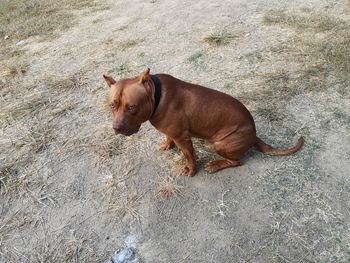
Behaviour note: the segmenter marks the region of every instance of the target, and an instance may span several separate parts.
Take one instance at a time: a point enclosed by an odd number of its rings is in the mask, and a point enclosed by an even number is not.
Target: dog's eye
[[[110,107],[113,109],[115,109],[115,103],[110,104]]]
[[[130,111],[134,111],[136,107],[135,105],[129,105],[128,107],[127,105],[127,110]]]

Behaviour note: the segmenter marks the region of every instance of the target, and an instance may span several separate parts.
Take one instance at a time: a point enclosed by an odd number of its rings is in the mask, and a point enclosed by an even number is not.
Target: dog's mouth
[[[129,127],[124,129],[120,129],[118,130],[114,129],[116,135],[119,134],[126,136],[129,136],[134,134],[138,132],[140,128],[140,126],[136,126],[138,127]]]
[[[117,135],[120,134],[125,136],[129,136],[133,134],[137,133],[137,131],[119,131],[121,132],[115,131],[116,136]]]

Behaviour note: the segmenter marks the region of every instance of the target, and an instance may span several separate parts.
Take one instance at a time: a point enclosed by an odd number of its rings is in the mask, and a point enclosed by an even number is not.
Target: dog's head
[[[108,103],[113,115],[113,128],[116,134],[121,134],[129,136],[139,131],[141,124],[149,119],[153,113],[154,101],[153,97],[154,95],[154,90],[151,86],[150,83],[149,69],[139,76],[133,78],[120,80],[121,81],[115,81],[112,77],[103,75],[110,89],[110,93]]]

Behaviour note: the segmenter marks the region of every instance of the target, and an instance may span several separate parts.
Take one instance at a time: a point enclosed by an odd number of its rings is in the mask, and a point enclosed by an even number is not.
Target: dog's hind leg
[[[234,161],[236,160],[230,160],[227,159],[223,160],[217,160],[209,161],[205,166],[205,170],[210,173],[214,173],[218,171],[226,168],[239,166],[243,164],[244,163],[240,160]]]
[[[205,170],[210,173],[213,173],[226,168],[239,166],[243,165],[243,161],[241,159],[246,151],[253,146],[255,142],[254,139],[250,140],[246,135],[237,135],[233,134],[220,141],[214,142],[214,148],[219,155],[226,159],[220,160],[209,161],[205,166]]]

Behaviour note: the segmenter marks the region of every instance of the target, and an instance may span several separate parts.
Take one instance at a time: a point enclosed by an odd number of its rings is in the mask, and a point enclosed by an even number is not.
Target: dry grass
[[[15,140],[11,141],[11,145],[10,147],[15,149],[16,151],[20,150],[30,154],[34,154],[43,151],[53,139],[53,135],[50,126],[39,123],[41,124],[36,127],[32,127],[25,131],[24,131],[23,135],[22,135]]]
[[[322,92],[327,88],[329,83],[327,79],[327,75],[323,65],[312,66],[307,64],[307,65],[296,71],[292,71],[288,72],[283,70],[269,73],[257,75],[262,79],[261,87],[258,91],[248,92],[244,94],[244,99],[248,100],[251,103],[259,104],[263,101],[263,105],[257,107],[254,112],[258,115],[267,119],[270,121],[281,121],[284,117],[284,109],[291,99],[296,96],[310,92]]]
[[[129,40],[120,44],[119,46],[122,51],[124,51],[128,49],[138,45],[144,41],[144,39],[136,39],[132,40]]]
[[[182,188],[182,186],[178,185],[177,180],[178,179],[176,176],[176,178],[169,176],[165,176],[167,177],[162,177],[156,190],[157,192],[156,196],[163,200],[166,200],[170,198],[171,197],[181,196],[183,195],[181,190]]]
[[[48,244],[46,237],[44,242],[36,247],[32,247],[32,251],[28,254],[21,248],[17,249],[6,244],[6,239],[11,238],[22,229],[22,226],[37,229],[36,225],[28,226],[34,219],[35,215],[27,214],[40,207],[47,207],[51,204],[55,205],[54,193],[48,191],[48,185],[46,177],[50,175],[50,168],[46,171],[46,164],[40,161],[41,157],[49,152],[48,148],[55,142],[58,123],[57,118],[73,110],[77,105],[69,95],[73,92],[86,84],[86,79],[80,74],[62,79],[53,76],[40,80],[34,80],[32,84],[24,83],[22,77],[26,75],[28,66],[25,52],[18,50],[22,47],[16,47],[16,42],[34,36],[42,39],[54,37],[58,31],[73,25],[75,16],[71,11],[76,9],[95,5],[91,0],[56,1],[32,0],[28,1],[14,0],[5,0],[0,2],[0,54],[4,62],[0,67],[0,98],[1,102],[0,119],[1,136],[0,143],[0,197],[1,201],[0,240],[0,261],[9,262],[18,262],[24,260],[31,262],[64,262],[71,261],[76,262],[80,260],[92,262],[94,257],[92,250],[89,251],[85,241],[76,238],[68,240],[64,247],[57,244]],[[26,214],[17,213],[9,218],[11,211],[19,201]],[[48,163],[50,157],[45,157]],[[28,206],[24,206],[26,201]]]
[[[78,236],[74,233],[71,234],[68,234],[68,237],[60,236],[53,240],[48,241],[46,238],[33,250],[29,259],[28,258],[29,262],[37,263],[56,262],[72,262],[76,263],[81,262],[98,262],[98,258],[96,254],[95,249],[92,245],[93,241],[96,237],[95,235],[91,234],[84,236]],[[61,241],[62,242],[58,242],[57,239]]]
[[[0,140],[0,147],[3,151],[0,156],[1,160],[0,171],[0,192],[2,196],[15,197],[28,192],[28,187],[33,181],[31,177],[31,172],[27,170],[29,165],[33,160],[36,154],[45,150],[53,139],[53,134],[50,126],[41,124],[34,128],[23,128],[23,130],[16,134],[16,137],[4,138]],[[39,181],[33,183],[38,186]]]
[[[284,11],[275,10],[268,12],[265,16],[265,23],[279,25],[288,25],[296,29],[305,31],[302,35],[296,35],[283,44],[270,50],[271,54],[291,63],[302,63],[297,69],[281,70],[263,74],[256,74],[261,80],[261,88],[257,91],[245,93],[242,97],[253,103],[260,104],[260,101],[264,101],[264,106],[258,106],[254,113],[270,121],[281,121],[284,117],[284,109],[291,99],[296,96],[308,93],[316,93],[323,92],[330,87],[337,84],[339,93],[345,96],[348,92],[347,88],[350,84],[350,78],[348,72],[350,72],[350,36],[347,22],[340,19],[312,13],[308,15],[305,14],[301,15],[294,14],[286,15]],[[307,31],[309,29],[326,32],[322,35],[317,36],[311,31]],[[336,75],[338,79],[334,82],[332,75]],[[258,53],[260,57],[265,55]]]
[[[145,193],[139,194],[129,194],[127,193],[116,195],[116,192],[114,192],[114,196],[110,195],[107,206],[107,210],[108,212],[113,214],[118,215],[119,218],[123,218],[127,216],[131,219],[139,223],[141,219],[141,215],[138,211],[138,207],[140,206]]]
[[[10,98],[12,99],[1,103],[3,104],[2,109],[0,112],[0,126],[3,127],[7,126],[9,123],[13,123],[16,119],[20,118],[22,119],[37,113],[43,109],[50,101],[49,95],[42,92],[34,92],[25,95],[16,99]]]
[[[113,68],[112,74],[117,74],[117,76],[122,77],[123,77],[132,71],[131,66],[129,64],[125,63],[122,64],[118,66],[114,69]]]
[[[344,85],[349,85],[350,81],[350,33],[348,29],[333,32],[325,42],[321,38],[319,41],[308,46],[311,54],[324,60],[326,65],[329,65],[331,71],[332,71],[345,82]]]
[[[50,237],[48,235],[49,231],[44,219],[35,215],[23,212],[22,210],[19,210],[9,216],[0,220],[0,232],[1,236],[0,241],[1,242],[1,238],[6,238],[11,234],[13,230],[19,231],[18,230],[27,228],[31,226],[35,228],[37,232],[36,234],[40,237],[35,247],[31,250],[29,254],[26,254],[26,248],[13,247],[9,247],[5,245],[0,247],[0,258],[10,263],[25,260],[28,262],[36,263],[57,262],[99,262],[99,258],[96,253],[96,249],[93,245],[95,240],[99,238],[95,233],[87,231],[83,234],[77,234],[76,231],[71,231]],[[41,226],[38,229],[37,226]]]
[[[149,203],[142,205],[146,193],[140,193],[138,187],[145,188],[148,179],[137,178],[138,183],[132,182],[131,171],[124,168],[144,165],[139,156],[146,159],[156,158],[150,143],[138,148],[133,146],[143,140],[156,140],[159,136],[144,130],[132,139],[113,135],[110,122],[104,123],[94,108],[101,97],[100,90],[94,90],[96,98],[81,98],[77,95],[88,82],[83,73],[65,77],[52,76],[27,90],[19,91],[12,81],[6,82],[9,89],[6,93],[1,89],[0,125],[3,130],[0,141],[0,197],[5,205],[10,206],[23,200],[27,197],[35,199],[27,208],[46,215],[47,211],[38,205],[45,198],[49,199],[52,191],[69,190],[61,178],[53,177],[48,180],[56,183],[49,190],[36,168],[40,157],[50,162],[51,154],[57,159],[82,153],[87,162],[94,161],[88,153],[93,154],[99,164],[113,164],[113,169],[106,165],[104,172],[111,176],[101,189],[102,198],[95,200],[111,218],[125,219],[126,225],[133,221],[141,222],[143,208],[149,208]],[[318,185],[327,175],[314,167],[323,138],[303,128],[301,132],[308,137],[302,152],[268,164],[276,166],[255,174],[258,186],[251,185],[263,205],[271,208],[271,233],[264,233],[268,238],[255,246],[262,246],[260,254],[271,255],[271,262],[323,262],[346,262],[349,249],[347,211],[336,211],[335,205],[341,198],[349,201],[349,182],[345,181],[340,187],[338,199],[331,199]],[[260,80],[258,90],[241,96],[255,104],[251,107],[262,117],[274,122],[285,119],[284,110],[290,101],[297,96],[309,93],[318,94],[332,87],[334,79],[340,83],[342,96],[348,94],[349,76],[349,33],[340,25],[343,21],[330,17],[330,25],[326,25],[328,18],[307,17],[307,13],[299,15],[286,12],[282,16],[275,15],[275,22],[267,23],[299,30],[303,33],[276,49],[268,50],[272,55],[270,64],[283,60],[299,63],[300,67],[257,74],[251,74],[249,78],[256,77]],[[77,233],[61,234],[45,228],[43,239],[38,234],[43,227],[35,221],[35,215],[21,214],[13,216],[5,208],[0,211],[0,257],[4,256],[4,262],[33,262],[98,262],[103,258],[94,245],[98,243],[108,246],[103,233],[86,234],[91,224],[82,226],[84,234]],[[6,43],[32,35],[45,37],[55,35],[49,30],[65,28],[73,22],[71,14],[67,11],[66,4],[73,5],[78,1],[54,3],[50,1],[29,7],[41,9],[43,13],[37,12],[39,24],[52,15],[54,24],[67,14],[68,21],[57,27],[53,24],[30,32],[25,29],[21,34],[12,33]],[[156,197],[170,202],[161,202],[163,208],[179,201],[176,197],[184,195],[178,179],[164,174],[156,190]],[[225,192],[213,204],[213,214],[225,220],[238,217],[231,200],[224,198]],[[85,187],[84,194],[77,194],[74,201],[66,194],[61,202],[89,201],[96,196],[88,192],[96,186],[92,181],[101,179],[101,174],[93,174],[96,178],[73,181]],[[24,234],[27,228],[39,236],[28,240],[30,251],[22,252],[22,248],[12,249],[12,238],[16,233]],[[152,161],[167,172],[177,162],[183,164],[183,156],[172,151],[162,154],[165,158]],[[213,46],[227,45],[237,37],[226,33],[208,35],[205,42]],[[0,69],[5,78],[21,77],[26,72],[19,66]],[[344,125],[348,123],[348,113],[340,108],[329,115]],[[196,65],[201,64],[204,52],[198,51],[188,58],[187,62]],[[121,76],[132,71],[133,64],[118,64],[117,75]],[[121,49],[127,52],[140,43],[135,40],[123,42]],[[200,148],[198,152],[201,160],[212,157],[212,151]],[[15,15],[14,24],[23,21],[17,16],[23,7],[9,11],[10,15]],[[251,246],[245,246],[246,262],[254,260],[253,251],[248,251]],[[68,222],[64,229],[75,229],[74,220],[64,217]],[[183,213],[175,216],[187,215],[188,206],[184,203],[180,208]],[[189,196],[191,202],[199,206],[206,203]],[[56,169],[74,162],[53,164]],[[265,55],[262,51],[257,59],[262,61]],[[58,210],[49,209],[50,215],[55,215]],[[191,178],[192,182],[210,178]],[[39,1],[22,2],[22,6]],[[295,131],[287,130],[286,138]],[[175,206],[170,211],[179,212]],[[61,4],[64,11],[57,9]],[[82,6],[89,2],[82,0]],[[8,26],[11,31],[16,26]],[[7,0],[2,3],[12,4]],[[164,209],[163,214],[170,212]],[[153,220],[155,216],[146,219]],[[52,8],[47,6],[51,2]],[[1,24],[0,28],[7,28]]]
[[[8,66],[4,65],[0,65],[0,79],[12,76],[12,77],[17,76],[22,76],[26,73],[27,69],[27,65],[14,65]]]
[[[96,260],[97,262],[97,255],[95,254],[95,250],[91,245],[92,242],[89,240],[92,240],[96,237],[92,236],[77,236],[73,233],[71,237],[66,240],[66,244],[64,254],[64,262],[77,262],[84,261],[82,262]]]
[[[197,51],[199,52],[196,52],[189,57],[188,57],[187,61],[191,63],[198,63],[198,62],[202,57],[203,59],[204,53],[201,51]]]
[[[147,192],[147,191],[140,193],[136,192],[135,189],[131,189],[126,183],[126,182],[134,171],[133,172],[133,168],[126,171],[124,165],[116,170],[118,171],[107,169],[106,181],[102,183],[102,185],[99,190],[102,196],[102,200],[104,200],[103,208],[103,212],[107,212],[118,216],[119,219],[126,217],[140,224],[141,216],[138,211],[138,210],[143,198]]]
[[[64,78],[60,78],[56,76],[51,76],[46,79],[44,85],[46,86],[52,91],[58,94],[62,94],[62,91],[66,93],[70,91],[81,91],[81,88],[85,87],[88,83],[88,79],[87,78],[83,72],[78,72],[73,75]]]
[[[269,25],[273,24],[284,25],[302,30],[312,29],[317,32],[321,32],[342,29],[346,29],[345,25],[339,22],[339,20],[324,14],[315,13],[298,15],[295,14],[295,11],[291,12],[287,12],[286,10],[271,10],[265,14],[264,19],[264,23]]]
[[[74,101],[74,96],[66,96],[69,92],[78,90],[86,83],[85,79],[80,73],[66,79],[58,79],[49,78],[45,79],[45,85],[38,83],[39,89],[23,95],[19,94],[17,99],[7,98],[0,114],[0,124],[3,129],[4,136],[0,139],[0,146],[3,155],[0,155],[2,160],[1,167],[1,172],[2,192],[8,193],[15,193],[23,191],[30,176],[21,174],[25,166],[32,161],[36,154],[45,151],[55,138],[55,129],[57,125],[57,118],[75,109],[76,105]],[[42,91],[47,89],[51,91]]]
[[[221,198],[216,202],[215,208],[213,214],[216,216],[221,217],[225,217],[226,215],[227,209],[228,211],[228,206],[225,204],[224,199],[225,195],[228,191],[228,190],[221,194]]]
[[[6,166],[6,168],[2,168],[0,174],[0,193],[2,197],[14,198],[22,195],[27,192],[29,183],[27,178],[25,177],[27,176],[19,176],[19,173],[15,168],[11,167],[7,168]]]
[[[91,7],[96,3],[92,0],[66,0],[62,1],[46,0],[31,0],[27,1],[17,0],[4,0],[0,2],[0,55],[5,59],[20,55],[16,43],[21,40],[25,40],[29,37],[35,36],[43,38],[47,38],[54,37],[59,30],[66,29],[73,25],[75,16],[71,11],[81,8]],[[4,39],[6,35],[8,38]]]
[[[31,218],[29,214],[24,212],[22,209],[20,209],[18,210],[5,216],[6,217],[1,217],[1,223],[0,230],[2,231],[8,227],[23,226],[29,223],[33,222],[33,218]],[[5,236],[5,232],[0,232],[4,235],[2,236]],[[15,222],[17,221],[21,221],[21,223]]]
[[[39,0],[31,0],[27,1],[15,0],[3,0],[0,4],[0,36],[3,40],[5,35],[9,36],[9,39],[14,39],[16,40],[25,39],[31,36],[50,36],[57,30],[65,29],[69,26],[71,26],[74,18],[70,12],[70,10],[86,7],[94,5],[94,1],[88,0],[75,0],[71,1],[67,0],[61,1],[45,0],[47,1]]]
[[[206,43],[212,46],[220,46],[227,45],[233,41],[231,40],[233,40],[239,37],[239,35],[235,33],[225,32],[227,31],[221,31],[223,32],[218,32],[212,33],[204,37],[203,40]]]
[[[332,174],[328,174],[315,163],[315,159],[319,155],[322,148],[324,138],[328,136],[330,126],[323,126],[327,129],[317,131],[309,124],[300,131],[307,137],[303,150],[292,158],[278,163],[264,175],[259,176],[258,181],[262,183],[264,195],[259,198],[270,201],[273,212],[271,222],[271,234],[266,244],[268,249],[265,253],[271,253],[274,259],[283,262],[348,262],[350,247],[349,240],[345,238],[343,233],[348,233],[349,225],[343,209],[337,209],[336,203],[349,195],[348,189],[337,195],[338,201],[333,200],[328,195],[331,191],[324,192],[321,187],[331,187],[326,179],[329,175],[334,180],[340,180]],[[287,106],[291,100],[297,96],[312,96],[320,98],[331,92],[334,86],[342,87],[335,96],[341,96],[348,95],[350,57],[350,37],[347,22],[337,18],[314,13],[298,15],[294,12],[274,10],[265,15],[265,23],[284,27],[286,25],[292,29],[296,29],[294,36],[280,46],[268,51],[269,59],[276,61],[288,61],[292,66],[287,69],[258,75],[261,81],[261,88],[257,91],[247,93],[244,98],[254,103],[256,107],[255,113],[271,121],[279,121],[288,117],[283,115]],[[346,113],[335,107],[332,114],[318,113],[326,120],[341,123],[346,119]],[[289,137],[292,132],[287,129],[285,136]],[[259,56],[266,56],[263,51]]]
[[[193,65],[194,67],[202,70],[205,69],[206,64],[205,57],[205,53],[202,51],[198,51],[194,53],[189,57],[187,58],[187,62]]]
[[[31,224],[35,222],[33,218],[30,214],[25,212],[22,210],[18,210],[14,212],[5,216],[2,216],[0,220],[0,244],[2,244],[2,241],[7,238],[11,236],[13,232],[11,231],[22,229],[27,227]],[[6,248],[2,246],[0,246],[0,256],[5,252]]]
[[[98,126],[91,127],[90,132],[86,133],[76,136],[67,142],[65,146],[66,150],[70,151],[73,149],[84,152],[92,152],[97,155],[99,161],[103,163],[105,161],[111,159],[111,157],[121,154],[124,150],[123,146],[124,142],[123,137],[115,135],[110,123],[106,123]]]
[[[275,169],[271,169],[268,174],[264,176],[262,182],[268,196],[260,197],[269,199],[273,208],[273,215],[271,227],[272,232],[268,243],[272,253],[278,258],[282,260],[294,262],[324,262],[323,260],[330,259],[331,262],[347,262],[348,257],[346,254],[349,249],[349,244],[348,240],[343,238],[343,231],[348,231],[348,225],[347,221],[341,213],[335,209],[333,201],[318,188],[324,174],[320,171],[309,165],[304,168],[299,166],[297,162],[307,162],[312,160],[314,151],[308,147],[303,159],[299,159],[294,162],[289,161],[276,166]],[[293,249],[283,249],[289,247],[293,243]]]
[[[318,31],[326,31],[325,35],[315,36],[311,31],[293,40],[295,47],[288,46],[289,50],[285,49],[283,51],[288,54],[302,56],[312,59],[310,61],[306,61],[310,66],[305,69],[305,76],[317,77],[321,74],[323,74],[325,70],[334,72],[345,81],[349,83],[350,59],[350,34],[348,29],[350,24],[346,21],[322,14],[313,14],[305,15],[296,15],[298,14],[289,15],[287,21],[291,20],[292,22],[288,23],[291,27],[299,29],[314,29]],[[281,25],[287,24],[283,16],[276,16],[280,19],[270,19],[270,13],[285,13],[282,11],[273,10],[265,16],[265,22]]]

